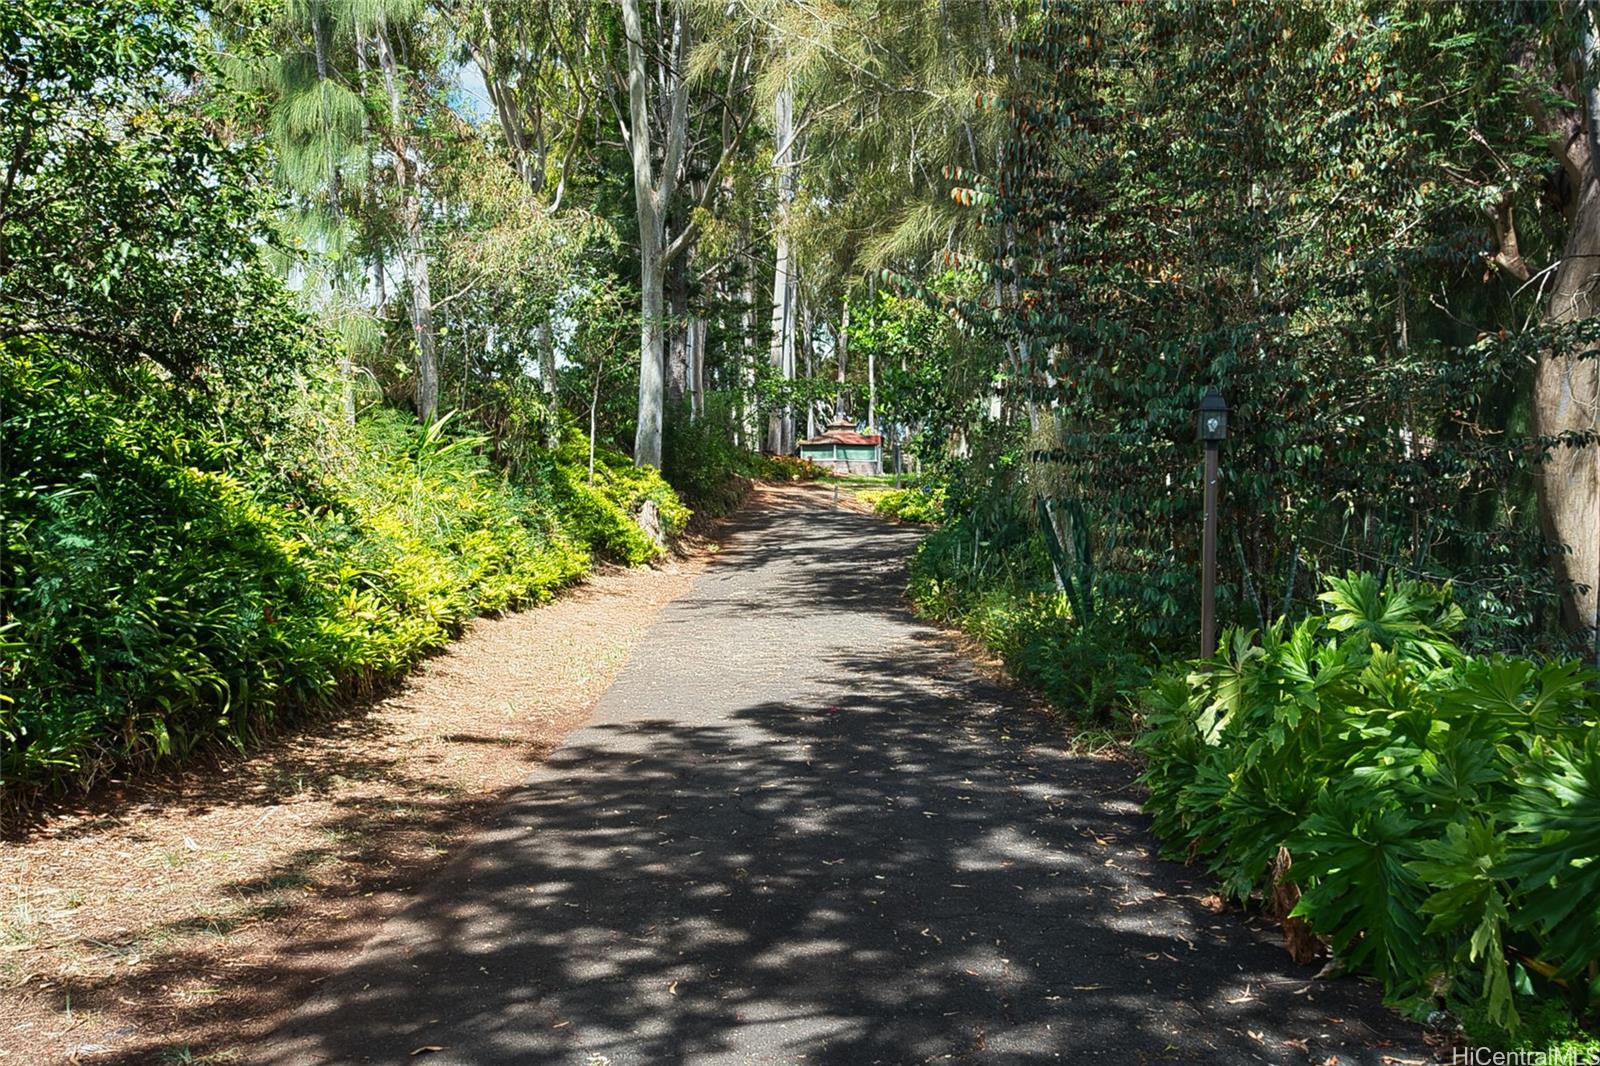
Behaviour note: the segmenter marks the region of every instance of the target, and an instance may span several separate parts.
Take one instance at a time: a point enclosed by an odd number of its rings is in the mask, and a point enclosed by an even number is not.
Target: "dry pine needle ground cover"
[[[78,809],[59,811],[0,842],[0,1064],[245,1062],[246,1050],[366,938],[536,764],[582,721],[662,607],[685,589],[714,545],[658,568],[601,572],[548,607],[475,622],[463,639],[427,662],[397,691],[356,712],[281,739],[252,756],[99,793]]]

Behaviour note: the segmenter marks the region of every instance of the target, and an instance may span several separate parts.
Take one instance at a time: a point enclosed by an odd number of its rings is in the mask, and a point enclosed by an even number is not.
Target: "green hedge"
[[[7,788],[84,783],[111,766],[151,762],[217,739],[239,746],[295,711],[327,703],[339,691],[396,676],[451,639],[472,616],[540,602],[585,572],[595,555],[635,564],[660,553],[630,518],[645,498],[656,500],[668,535],[680,531],[689,514],[660,477],[602,449],[592,486],[570,436],[537,473],[515,484],[484,457],[483,439],[459,432],[450,418],[424,428],[403,414],[380,409],[353,427],[315,420],[296,462],[267,462],[271,441],[241,442],[132,397],[99,391],[66,364],[14,344],[0,351],[0,462],[0,537],[0,778]]]
[[[1139,741],[1156,829],[1175,855],[1204,861],[1234,898],[1269,891],[1272,865],[1281,847],[1292,861],[1288,876],[1303,892],[1294,914],[1307,920],[1346,965],[1380,979],[1391,999],[1423,1010],[1441,1001],[1504,1032],[1517,1028],[1519,1012],[1563,1000],[1578,1016],[1594,1008],[1600,991],[1600,706],[1592,675],[1575,663],[1465,654],[1452,639],[1465,620],[1445,593],[1354,574],[1326,586],[1327,613],[1263,632],[1231,630],[1216,658],[1172,670],[1153,684],[1147,730]]]

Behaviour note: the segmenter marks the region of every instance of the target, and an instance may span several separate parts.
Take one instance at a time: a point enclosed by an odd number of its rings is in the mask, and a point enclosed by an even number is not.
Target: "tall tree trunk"
[[[556,392],[556,365],[553,327],[548,313],[538,324],[537,331],[539,350],[539,374],[541,389],[547,397],[553,397]]]
[[[741,444],[748,450],[755,451],[760,449],[756,396],[756,366],[755,293],[753,272],[747,264],[742,291],[740,362],[739,376],[740,384],[740,418]]]
[[[625,137],[630,154],[640,238],[641,305],[639,402],[634,454],[635,464],[660,467],[665,396],[664,351],[664,287],[665,221],[687,138],[687,88],[682,69],[687,44],[688,26],[682,7],[675,5],[673,36],[669,60],[662,66],[663,91],[669,96],[666,138],[659,179],[654,181],[647,92],[649,84],[638,0],[621,0],[624,32],[627,40],[628,129]]]
[[[688,308],[688,264],[685,257],[680,257],[668,271],[667,289],[670,314],[666,383],[668,403],[675,408],[683,402],[689,391],[691,335]]]
[[[696,317],[690,321],[689,379],[690,415],[692,420],[699,420],[705,416],[705,350],[707,331],[707,322],[704,318]]]
[[[539,323],[537,332],[539,348],[539,370],[540,386],[549,407],[549,413],[545,420],[545,445],[550,448],[555,448],[560,443],[561,425],[557,395],[556,360],[554,333],[551,317],[554,313],[552,309],[546,313]]]
[[[664,287],[660,259],[659,238],[652,240],[641,231],[641,320],[640,343],[641,361],[639,387],[638,420],[635,441],[635,463],[659,468],[661,464],[664,397],[663,335],[665,322],[664,307]]]
[[[811,322],[809,303],[802,301],[800,311],[800,316],[803,328],[798,342],[803,349],[808,383],[812,381],[815,377]],[[816,402],[808,397],[806,404],[806,438],[816,437]]]
[[[437,337],[433,317],[429,264],[423,231],[420,191],[420,165],[402,131],[405,127],[401,91],[401,77],[385,23],[380,21],[376,27],[375,40],[390,113],[390,141],[395,160],[396,183],[401,197],[401,263],[409,288],[410,317],[417,351],[415,402],[418,415],[423,421],[432,421],[437,415],[439,388]]]
[[[409,279],[411,320],[418,351],[415,399],[418,416],[424,421],[433,421],[437,416],[440,385],[436,333],[431,295],[429,263],[422,233],[419,199],[413,194],[407,195],[404,213],[406,229],[406,245],[405,258]]]
[[[1600,401],[1600,367],[1593,351],[1571,351],[1558,344],[1540,353],[1533,376],[1532,430],[1549,445],[1535,476],[1541,523],[1546,539],[1561,550],[1553,555],[1555,573],[1562,586],[1562,613],[1565,626],[1589,640],[1600,658],[1600,616],[1600,448],[1596,447],[1597,405]],[[1595,73],[1597,42],[1589,10],[1581,7],[1582,69],[1559,88],[1575,107],[1552,112],[1541,98],[1530,93],[1523,99],[1532,118],[1546,135],[1575,195],[1569,205],[1568,230],[1545,315],[1546,326],[1558,327],[1592,317],[1600,305],[1600,179],[1596,173],[1596,153],[1600,148],[1600,96],[1594,87],[1582,88],[1572,83]],[[1498,234],[1502,247],[1517,247],[1508,212]],[[1526,70],[1533,69],[1536,59],[1531,49],[1514,58]]]
[[[1543,529],[1548,540],[1566,549],[1553,557],[1556,573],[1563,586],[1563,617],[1568,628],[1594,638],[1597,631],[1597,605],[1600,601],[1600,449],[1595,448],[1596,406],[1600,399],[1600,375],[1595,357],[1549,349],[1540,354],[1533,377],[1533,427],[1540,438],[1555,439],[1536,475]],[[1557,326],[1589,317],[1596,311],[1595,289],[1600,276],[1600,185],[1590,166],[1581,191],[1555,279],[1546,322]]]
[[[846,417],[845,398],[849,335],[850,305],[847,297],[843,303],[840,326],[835,339],[836,373],[836,383],[835,418],[841,420]]]
[[[793,380],[795,325],[795,287],[792,270],[788,230],[789,207],[794,195],[795,179],[792,162],[793,118],[793,88],[786,83],[776,96],[774,133],[776,146],[774,165],[777,169],[777,194],[774,274],[770,362],[784,380]],[[780,454],[787,454],[793,445],[793,410],[791,405],[769,414],[768,450]]]

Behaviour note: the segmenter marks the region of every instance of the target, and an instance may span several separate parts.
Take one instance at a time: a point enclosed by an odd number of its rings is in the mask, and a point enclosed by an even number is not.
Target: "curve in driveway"
[[[527,1064],[1052,1062],[1371,1063],[1424,1060],[1418,1033],[1379,1006],[1374,989],[1352,981],[1313,983],[1262,929],[1205,911],[1194,898],[1208,890],[1198,872],[1158,860],[1125,765],[1070,753],[1018,697],[986,679],[902,606],[903,564],[916,535],[792,491],[741,514],[724,554],[651,629],[585,729],[573,734],[464,853],[291,1021],[258,1060],[281,1066],[333,1063]]]

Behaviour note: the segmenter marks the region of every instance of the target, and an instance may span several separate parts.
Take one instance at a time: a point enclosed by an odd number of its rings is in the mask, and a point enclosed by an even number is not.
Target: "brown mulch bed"
[[[548,607],[475,622],[461,640],[428,661],[391,695],[283,737],[250,755],[101,791],[74,807],[55,811],[0,846],[0,1064],[245,1062],[247,1049],[365,940],[571,730],[580,725],[662,607],[686,588],[714,545],[654,569],[602,571]]]

